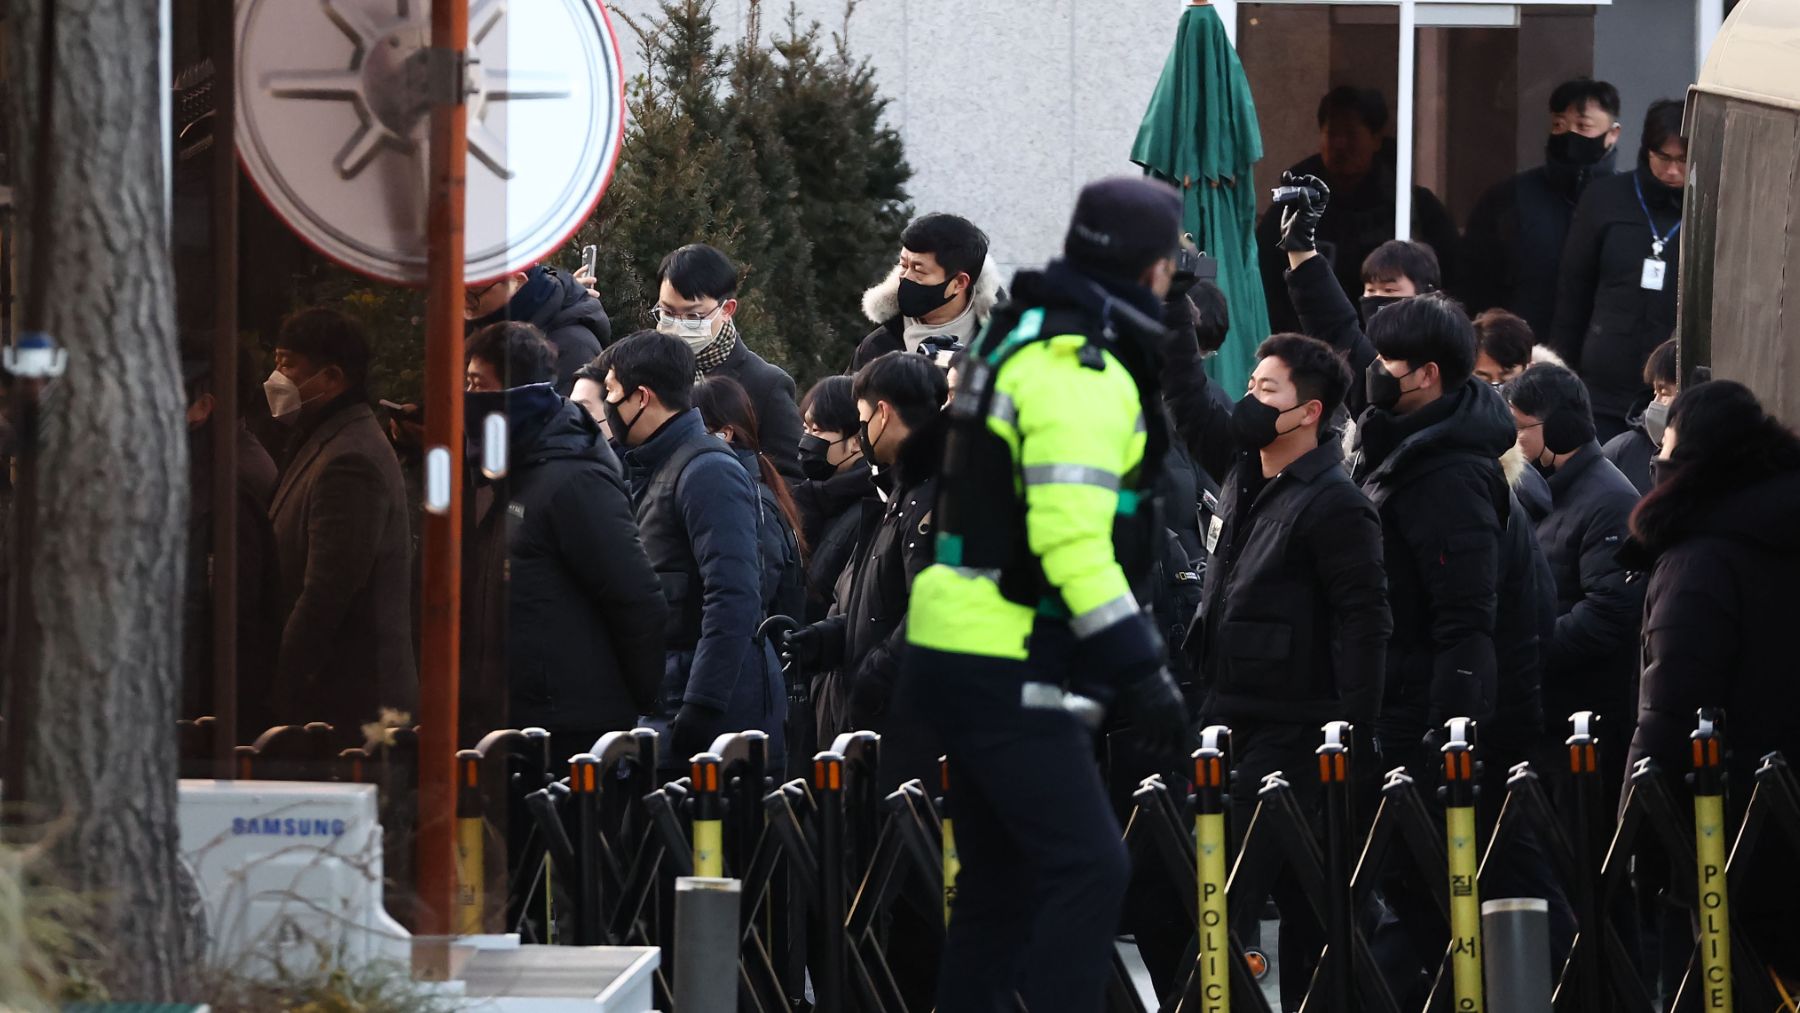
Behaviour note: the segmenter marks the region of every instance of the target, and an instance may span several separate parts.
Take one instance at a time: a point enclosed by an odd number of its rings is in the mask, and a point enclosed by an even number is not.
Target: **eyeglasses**
[[[1654,161],[1669,165],[1686,166],[1689,161],[1685,152],[1679,156],[1667,154],[1657,149],[1648,149],[1649,157]]]
[[[1544,423],[1541,421],[1528,424],[1516,425],[1516,430],[1520,435],[1532,429],[1541,427]]]
[[[711,310],[699,311],[686,314],[677,313],[659,306],[653,307],[649,312],[652,322],[660,322],[665,319],[669,319],[694,322],[707,320],[717,313],[722,308],[722,304],[714,306]]]

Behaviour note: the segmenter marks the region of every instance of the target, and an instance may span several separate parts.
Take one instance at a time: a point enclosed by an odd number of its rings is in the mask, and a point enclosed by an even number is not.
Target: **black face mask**
[[[869,423],[872,419],[859,422],[857,437],[859,448],[864,459],[874,466],[878,466],[878,460],[875,456],[874,449],[885,435],[885,427],[882,435],[871,440],[869,433]]]
[[[1550,163],[1578,167],[1591,166],[1604,158],[1609,149],[1606,136],[1589,137],[1570,130],[1563,133],[1550,135],[1546,143],[1546,158]]]
[[[1568,409],[1559,409],[1548,414],[1542,428],[1545,450],[1552,455],[1561,455],[1573,453],[1596,437],[1596,429],[1590,417]]]
[[[1365,374],[1365,387],[1367,399],[1371,406],[1384,410],[1392,410],[1406,391],[1402,387],[1399,380],[1416,372],[1416,368],[1398,376],[1388,371],[1378,358],[1369,364]]]
[[[838,468],[829,461],[829,452],[833,443],[813,434],[808,433],[801,436],[798,447],[799,460],[803,474],[810,480],[822,482],[832,477]]]
[[[624,404],[624,399],[618,402],[604,401],[604,408],[608,422],[608,429],[614,443],[621,447],[628,447],[627,437],[631,429],[640,418],[647,408],[647,404],[641,405],[629,421],[624,420],[620,407]]]
[[[904,278],[899,282],[898,305],[903,317],[917,319],[935,311],[950,302],[953,297],[946,292],[953,278],[935,286],[929,286]]]
[[[1363,329],[1366,335],[1373,317],[1380,311],[1409,297],[1398,296],[1363,295],[1360,300],[1360,313]]]
[[[1234,407],[1232,417],[1233,430],[1241,445],[1247,449],[1260,450],[1270,445],[1279,437],[1298,428],[1298,426],[1285,430],[1279,429],[1278,424],[1281,416],[1302,406],[1283,409],[1261,402],[1251,393],[1247,393]]]

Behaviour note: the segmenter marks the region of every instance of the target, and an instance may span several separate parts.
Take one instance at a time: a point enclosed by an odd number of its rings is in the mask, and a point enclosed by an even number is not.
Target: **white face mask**
[[[712,316],[718,312],[716,308],[712,313],[697,319],[684,319],[665,314],[657,321],[657,331],[662,334],[679,338],[696,351],[703,349],[716,340],[712,330]]]
[[[303,405],[303,398],[297,385],[285,374],[275,370],[263,384],[270,412],[273,418],[281,420],[289,416],[297,415]]]

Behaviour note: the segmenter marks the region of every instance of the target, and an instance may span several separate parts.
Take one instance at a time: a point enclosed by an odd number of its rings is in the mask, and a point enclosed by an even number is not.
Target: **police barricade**
[[[1638,765],[1616,819],[1606,806],[1597,722],[1578,714],[1568,744],[1568,775],[1552,794],[1527,763],[1509,770],[1501,797],[1478,797],[1481,753],[1473,721],[1448,721],[1433,769],[1389,771],[1379,783],[1372,814],[1359,814],[1353,729],[1341,722],[1326,726],[1314,769],[1278,772],[1255,785],[1233,783],[1230,730],[1210,727],[1194,757],[1192,794],[1153,776],[1140,783],[1124,834],[1136,875],[1179,898],[1189,938],[1174,981],[1157,999],[1157,1010],[1263,1013],[1271,1008],[1243,946],[1281,877],[1292,877],[1301,909],[1280,912],[1312,923],[1323,943],[1317,953],[1282,953],[1283,960],[1317,962],[1301,1007],[1309,1011],[1481,1010],[1508,975],[1482,963],[1481,900],[1509,887],[1505,863],[1529,838],[1573,911],[1577,930],[1565,959],[1555,966],[1555,1010],[1646,1011],[1654,1008],[1614,913],[1624,908],[1634,857],[1655,852],[1677,870],[1700,933],[1672,1009],[1779,1009],[1779,988],[1732,915],[1756,855],[1800,850],[1800,787],[1779,755],[1763,760],[1739,829],[1730,826],[1723,801],[1723,731],[1718,715],[1706,715],[1695,733],[1692,819],[1654,762]],[[609,735],[556,779],[529,733],[502,733],[458,768],[476,787],[508,777],[527,816],[505,855],[508,922],[525,894],[553,903],[557,943],[661,945],[666,961],[656,987],[659,1008],[673,1009],[673,972],[687,956],[674,950],[674,880],[694,874],[735,878],[742,884],[736,975],[742,1009],[775,1011],[800,1007],[878,1013],[930,1009],[931,977],[958,874],[948,762],[934,800],[917,781],[880,795],[880,739],[871,733],[848,734],[814,757],[809,777],[775,785],[761,732],[723,736],[691,761],[689,776],[656,786],[656,733],[641,729]],[[1378,962],[1378,916],[1401,913],[1424,976],[1412,999]],[[1145,1010],[1122,960],[1109,990],[1109,1011]],[[494,818],[510,797],[468,790],[458,802]],[[1256,792],[1247,827],[1229,826],[1233,790]],[[1317,778],[1316,802],[1303,809],[1294,789],[1300,778]],[[1475,810],[1498,815],[1486,840]],[[499,882],[484,851],[485,885]],[[487,896],[483,924],[500,905]]]
[[[942,944],[943,865],[938,815],[923,786],[914,781],[883,798],[879,791],[879,737],[867,732],[845,735],[814,758],[810,778],[773,786],[767,764],[767,737],[759,731],[722,736],[692,760],[688,776],[651,789],[648,778],[655,767],[655,734],[643,729],[602,738],[596,752],[571,758],[570,774],[525,795],[530,834],[540,838],[561,909],[553,924],[570,926],[557,942],[660,945],[666,954],[656,987],[660,1008],[673,1009],[672,983],[685,955],[674,949],[674,881],[690,875],[736,878],[742,883],[737,967],[741,1008],[785,1011],[810,998],[812,1008],[879,1012],[929,1008],[930,978]],[[896,944],[912,958],[911,977],[899,981],[887,958]],[[893,930],[897,917],[909,918],[902,933]],[[465,756],[465,776],[475,757]]]
[[[1160,776],[1142,782],[1126,832],[1136,871],[1183,895],[1194,933],[1180,986],[1160,998],[1161,1010],[1260,1011],[1268,1009],[1240,943],[1254,925],[1276,875],[1293,875],[1306,898],[1308,910],[1281,915],[1314,919],[1326,941],[1301,1008],[1309,1010],[1401,1010],[1371,953],[1365,931],[1372,913],[1404,892],[1413,896],[1406,910],[1412,935],[1428,940],[1428,966],[1436,966],[1424,1010],[1482,1010],[1486,1002],[1480,915],[1482,891],[1501,881],[1508,853],[1531,833],[1575,911],[1579,930],[1556,975],[1555,1010],[1648,1011],[1655,1008],[1611,916],[1625,896],[1632,859],[1652,848],[1671,862],[1699,928],[1684,981],[1667,1006],[1670,1011],[1733,1009],[1777,1009],[1790,1001],[1729,912],[1759,855],[1786,863],[1800,846],[1800,787],[1781,756],[1764,757],[1736,836],[1724,813],[1722,718],[1703,711],[1693,738],[1693,818],[1687,820],[1653,761],[1638,764],[1617,821],[1604,808],[1596,722],[1590,714],[1575,715],[1561,809],[1553,804],[1527,763],[1512,768],[1500,806],[1499,818],[1484,848],[1475,818],[1478,765],[1473,721],[1447,722],[1441,771],[1389,771],[1366,835],[1353,832],[1349,727],[1329,724],[1318,753],[1321,794],[1317,820],[1308,820],[1293,800],[1291,773],[1272,774],[1258,789],[1258,806],[1234,853],[1225,826],[1230,776],[1229,730],[1209,727],[1195,756],[1194,792],[1187,801],[1191,827]],[[1119,998],[1120,968],[1109,1010],[1140,1010],[1135,996]],[[1429,805],[1421,783],[1438,780],[1437,805]]]

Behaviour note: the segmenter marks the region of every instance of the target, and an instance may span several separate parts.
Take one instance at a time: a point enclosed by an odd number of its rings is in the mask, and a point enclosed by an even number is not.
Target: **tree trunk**
[[[191,922],[191,885],[179,859],[175,724],[178,697],[188,454],[175,322],[158,94],[159,0],[55,0],[52,48],[43,48],[45,0],[9,0],[10,123],[23,241],[19,253],[28,313],[34,286],[46,286],[39,317],[23,324],[48,331],[68,350],[67,373],[45,389],[42,407],[28,598],[38,635],[12,678],[25,679],[35,704],[28,713],[6,715],[7,733],[23,736],[23,785],[15,786],[31,819],[52,823],[48,872],[91,904],[101,981],[120,999],[168,1000],[185,991],[199,934]],[[50,58],[48,182],[39,174],[43,66]],[[47,232],[32,230],[34,203],[48,190]]]

